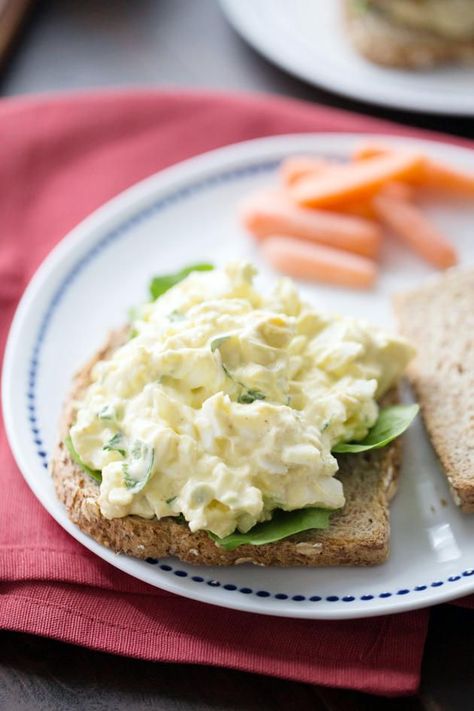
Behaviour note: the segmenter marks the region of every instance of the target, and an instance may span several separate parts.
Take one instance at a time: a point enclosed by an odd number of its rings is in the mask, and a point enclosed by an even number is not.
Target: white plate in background
[[[270,60],[297,76],[313,84],[355,99],[400,109],[454,115],[474,116],[474,67],[454,64],[415,71],[381,67],[371,63],[356,52],[345,32],[341,0],[221,0],[221,5],[230,22],[245,39]]]
[[[132,187],[86,219],[54,249],[34,276],[19,305],[8,340],[3,375],[3,405],[7,432],[16,460],[30,488],[57,522],[81,543],[114,566],[143,581],[189,598],[222,606],[264,614],[309,618],[352,618],[397,612],[433,604],[474,592],[474,517],[461,514],[453,503],[419,419],[404,437],[404,463],[399,491],[392,505],[392,553],[387,563],[373,568],[278,569],[243,566],[223,568],[194,567],[174,559],[146,562],[113,553],[82,532],[69,521],[56,495],[46,466],[57,438],[57,422],[74,373],[97,349],[108,332],[125,321],[128,308],[144,299],[150,276],[203,260],[221,264],[236,257],[250,259],[261,269],[263,282],[276,277],[260,259],[256,245],[241,231],[236,218],[236,203],[247,193],[276,179],[275,170],[281,158],[299,152],[341,158],[348,156],[355,141],[370,137],[334,134],[302,135],[261,139],[224,148],[176,165]],[[382,256],[381,278],[375,290],[364,293],[338,288],[300,284],[305,297],[328,309],[361,316],[387,326],[391,323],[390,294],[417,284],[434,271],[398,244],[387,239]],[[454,238],[462,264],[474,264],[473,206],[441,205],[431,211],[442,229]],[[437,143],[382,138],[413,145],[455,165],[467,167],[472,161],[472,151]]]

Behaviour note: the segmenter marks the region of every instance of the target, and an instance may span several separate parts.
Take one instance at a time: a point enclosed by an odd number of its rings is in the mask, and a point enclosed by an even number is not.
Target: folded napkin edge
[[[84,647],[96,651],[151,661],[216,666],[306,683],[339,688],[351,688],[362,692],[387,696],[402,696],[416,693],[419,685],[419,670],[414,670],[408,662],[406,669],[396,669],[391,666],[379,669],[372,664],[358,663],[355,659],[348,665],[344,659],[340,665],[332,659],[325,664],[325,660],[291,660],[265,656],[252,649],[247,655],[235,654],[231,648],[222,647],[219,642],[213,649],[207,641],[196,637],[183,640],[177,646],[174,634],[165,630],[142,629],[99,619],[76,607],[72,608],[45,600],[35,599],[32,587],[29,594],[5,593],[0,594],[0,627],[12,631],[33,634]],[[43,587],[50,588],[50,582]]]

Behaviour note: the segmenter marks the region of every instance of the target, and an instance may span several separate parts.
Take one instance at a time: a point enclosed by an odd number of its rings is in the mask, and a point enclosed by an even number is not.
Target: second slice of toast
[[[465,513],[474,513],[474,269],[464,270],[453,269],[419,288],[396,297],[395,306],[400,332],[411,341],[417,350],[417,355],[408,368],[408,376],[419,400],[424,421],[432,442],[447,476],[454,500]]]

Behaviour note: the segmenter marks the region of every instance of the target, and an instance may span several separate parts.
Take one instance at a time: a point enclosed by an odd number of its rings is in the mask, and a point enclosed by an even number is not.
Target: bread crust
[[[171,517],[149,520],[134,515],[108,520],[101,514],[98,503],[99,485],[73,462],[64,443],[64,438],[75,418],[75,404],[90,383],[91,371],[96,362],[108,357],[126,338],[126,331],[111,334],[109,341],[75,377],[72,393],[65,407],[61,430],[61,438],[51,464],[51,471],[58,497],[66,507],[69,517],[82,531],[112,550],[142,559],[174,556],[189,563],[198,565],[223,566],[251,563],[263,566],[313,566],[372,565],[382,563],[388,557],[390,532],[389,515],[389,502],[396,491],[400,465],[400,447],[398,441],[385,448],[362,454],[340,456],[338,477],[343,481],[346,500],[345,508],[332,514],[330,527],[322,531],[314,530],[298,534],[278,542],[259,546],[243,545],[230,552],[216,545],[203,530],[192,534],[188,526]],[[396,400],[396,394],[392,393],[389,400]]]
[[[345,21],[347,32],[355,48],[370,61],[385,66],[414,69],[431,67],[441,63],[452,62],[471,63],[474,59],[474,40],[454,40],[441,37],[432,33],[401,26],[385,18],[383,14],[370,9],[360,12],[355,6],[353,0],[345,0]]]

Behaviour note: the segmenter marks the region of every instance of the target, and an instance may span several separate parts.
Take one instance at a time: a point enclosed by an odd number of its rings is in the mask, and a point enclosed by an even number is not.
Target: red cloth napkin
[[[38,634],[117,654],[154,660],[211,664],[309,682],[390,695],[413,693],[417,688],[428,617],[427,611],[356,621],[327,622],[271,618],[215,608],[181,598],[142,584],[104,563],[71,538],[51,519],[26,486],[13,460],[0,421],[0,466],[2,486],[0,505],[0,625],[5,628]],[[357,131],[421,135],[414,131],[383,122],[303,103],[269,97],[147,92],[114,92],[70,96],[11,99],[0,102],[0,241],[0,338],[2,349],[17,300],[37,266],[62,236],[96,207],[131,184],[175,162],[222,145],[264,135],[313,131]]]

